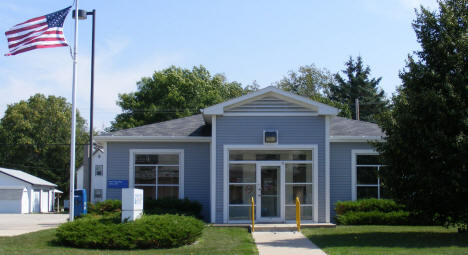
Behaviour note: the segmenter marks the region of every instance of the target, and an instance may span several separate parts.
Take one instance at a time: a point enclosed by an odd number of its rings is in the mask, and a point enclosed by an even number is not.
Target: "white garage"
[[[54,209],[55,191],[56,185],[47,181],[19,170],[0,168],[0,213],[41,213],[52,212]]]

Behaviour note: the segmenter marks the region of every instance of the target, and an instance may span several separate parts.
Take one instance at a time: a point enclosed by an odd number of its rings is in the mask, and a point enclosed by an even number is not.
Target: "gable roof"
[[[157,123],[155,123],[146,125],[128,129],[121,130],[100,135],[94,138],[98,141],[101,140],[112,140],[113,137],[117,138],[126,137],[160,137],[175,138],[179,137],[208,138],[211,136],[211,127],[205,123],[201,114],[191,116]]]
[[[363,121],[356,120],[335,116],[330,119],[330,135],[331,141],[352,141],[357,139],[366,140],[379,140],[386,136],[385,134],[377,124]]]
[[[131,141],[140,137],[148,137],[148,141],[152,138],[161,138],[165,137],[167,141],[183,137],[188,138],[211,138],[211,127],[205,123],[201,114],[188,117],[161,122],[124,130],[120,130],[115,132],[104,134],[96,137],[96,140],[120,140],[124,137]],[[349,140],[350,138],[359,139],[369,138],[370,139],[379,139],[385,135],[377,124],[335,116],[330,118],[330,135],[332,139],[341,139],[345,138]]]
[[[49,186],[56,187],[57,185],[27,173],[23,171],[10,169],[2,168],[0,168],[0,173],[3,173],[10,176],[23,181],[34,185]]]
[[[300,96],[296,94],[284,91],[273,86],[267,87],[240,97],[235,98],[203,109],[202,112],[207,122],[209,122],[212,120],[207,116],[216,115],[222,115],[227,107],[231,107],[235,105],[241,105],[252,101],[263,96],[273,96],[281,99],[287,101],[297,104],[305,108],[308,108],[314,111],[319,115],[337,115],[339,111],[337,108],[312,100],[306,97]]]

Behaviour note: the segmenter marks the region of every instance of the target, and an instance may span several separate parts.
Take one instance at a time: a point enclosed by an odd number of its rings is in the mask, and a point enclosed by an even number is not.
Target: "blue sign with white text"
[[[110,188],[128,188],[129,184],[128,185],[128,180],[108,180],[107,183],[107,187]]]

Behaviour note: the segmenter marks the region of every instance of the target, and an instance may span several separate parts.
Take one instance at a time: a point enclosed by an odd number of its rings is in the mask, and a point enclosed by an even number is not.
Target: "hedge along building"
[[[303,222],[328,223],[333,219],[335,201],[380,196],[380,186],[377,173],[380,166],[375,161],[376,152],[368,142],[381,139],[384,134],[376,124],[337,117],[338,109],[273,87],[267,88],[203,109],[201,114],[109,133],[98,136],[96,140],[103,145],[105,154],[105,175],[107,186],[104,194],[106,199],[121,199],[121,187],[143,188],[145,197],[154,198],[171,197],[186,198],[199,201],[203,207],[202,213],[207,221],[218,223],[237,223],[248,222],[251,197],[256,201],[256,222],[286,222],[295,220],[295,196],[301,200]]]

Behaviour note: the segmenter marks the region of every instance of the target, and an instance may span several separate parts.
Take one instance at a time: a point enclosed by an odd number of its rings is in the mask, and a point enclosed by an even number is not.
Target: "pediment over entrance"
[[[317,108],[294,102],[288,101],[279,97],[272,93],[271,95],[265,95],[230,106],[224,108],[224,113],[246,113],[250,112],[263,113],[317,113]]]
[[[300,96],[271,86],[248,94],[216,105],[211,106],[202,110],[205,119],[209,123],[212,115],[222,115],[241,116],[245,115],[262,116],[282,116],[289,115],[293,116],[322,115],[329,115],[333,116],[338,114],[338,109],[328,105],[314,101],[306,97]]]

